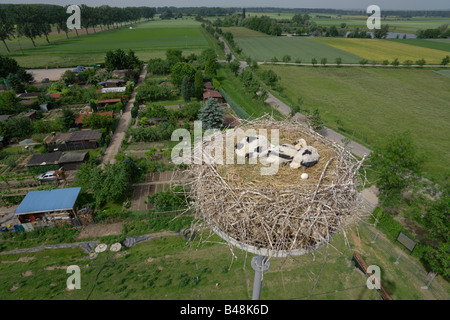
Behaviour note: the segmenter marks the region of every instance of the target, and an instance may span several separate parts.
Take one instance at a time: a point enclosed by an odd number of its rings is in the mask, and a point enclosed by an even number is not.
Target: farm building
[[[58,134],[51,138],[46,140],[50,151],[63,151],[72,150],[93,149],[97,148],[97,140],[101,138],[102,134],[97,130],[82,130],[66,133]]]
[[[223,99],[221,94],[217,91],[213,90],[208,90],[203,93],[203,102],[207,102],[205,101],[209,98],[212,98],[219,103],[222,103]]]
[[[14,214],[27,231],[36,228],[50,226],[60,226],[64,224],[80,225],[76,215],[76,208],[75,204],[81,190],[80,186],[76,188],[70,188],[47,190],[33,191],[29,191],[14,213]]]

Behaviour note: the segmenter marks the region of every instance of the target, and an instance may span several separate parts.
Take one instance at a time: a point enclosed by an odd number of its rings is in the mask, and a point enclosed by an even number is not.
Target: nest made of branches
[[[319,161],[314,167],[293,169],[288,166],[280,167],[276,175],[260,175],[262,164],[220,164],[209,161],[191,165],[183,175],[187,180],[190,199],[197,219],[193,229],[198,231],[208,228],[224,239],[232,246],[238,247],[246,251],[271,257],[283,257],[308,253],[329,242],[332,236],[342,227],[356,221],[359,214],[360,195],[357,187],[364,184],[365,177],[359,173],[364,159],[358,160],[345,148],[331,142],[299,122],[283,121],[277,122],[269,118],[261,118],[253,121],[243,121],[239,128],[244,130],[253,129],[266,129],[270,136],[271,129],[279,129],[279,143],[290,143],[301,138],[305,139],[307,144],[317,148],[320,155]],[[209,142],[202,142],[202,156],[211,156],[205,148]],[[305,180],[300,177],[302,173],[308,173],[309,178]]]

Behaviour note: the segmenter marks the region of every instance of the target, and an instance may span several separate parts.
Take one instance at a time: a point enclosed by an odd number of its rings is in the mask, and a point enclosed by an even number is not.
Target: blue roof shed
[[[72,210],[81,190],[80,186],[75,188],[69,188],[48,190],[32,191],[28,192],[24,199],[16,210],[14,215],[21,215],[48,212]]]

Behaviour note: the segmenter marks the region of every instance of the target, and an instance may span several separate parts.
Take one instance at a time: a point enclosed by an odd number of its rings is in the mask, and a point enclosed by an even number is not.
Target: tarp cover
[[[81,190],[80,186],[76,188],[70,188],[47,190],[36,191],[32,191],[28,192],[24,199],[16,210],[14,215],[19,215],[36,213],[45,212],[69,210],[73,208]]]

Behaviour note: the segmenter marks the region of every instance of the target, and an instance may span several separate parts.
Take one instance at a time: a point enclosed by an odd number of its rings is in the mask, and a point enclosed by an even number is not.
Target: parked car
[[[60,180],[61,178],[60,176],[56,174],[56,171],[48,171],[38,176],[37,179],[41,182],[52,182],[55,180],[55,176],[57,180]]]
[[[77,73],[81,72],[86,68],[83,66],[77,66],[76,69],[73,69],[72,72]]]
[[[42,81],[42,83],[46,83],[50,81],[49,78],[43,78]]]

